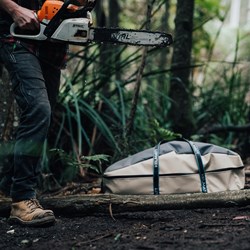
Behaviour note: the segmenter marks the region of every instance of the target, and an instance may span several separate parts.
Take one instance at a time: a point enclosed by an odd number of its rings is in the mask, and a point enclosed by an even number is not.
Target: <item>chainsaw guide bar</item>
[[[90,40],[101,43],[124,44],[124,45],[147,46],[152,46],[163,47],[168,46],[173,43],[172,39],[172,36],[168,34],[160,32],[156,32],[144,30],[123,29],[119,28],[91,28],[90,31]]]

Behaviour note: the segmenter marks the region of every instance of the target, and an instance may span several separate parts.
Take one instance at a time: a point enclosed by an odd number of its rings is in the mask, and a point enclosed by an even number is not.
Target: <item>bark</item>
[[[242,190],[238,191],[231,191],[205,194],[201,193],[187,194],[159,195],[158,196],[150,195],[110,195],[106,194],[69,196],[55,197],[40,199],[41,204],[45,207],[53,210],[58,217],[59,215],[66,216],[82,216],[93,215],[108,214],[113,215],[127,212],[142,211],[178,210],[183,209],[189,209],[208,208],[242,206],[250,205],[250,190]],[[8,216],[10,208],[10,199],[0,199],[0,216]]]
[[[171,0],[167,0],[164,4],[164,8],[165,12],[161,19],[161,23],[160,30],[170,33],[169,19],[170,13],[169,14],[170,8],[170,4]],[[161,48],[159,57],[158,70],[160,71],[164,71],[169,65],[168,66],[169,60],[168,61],[169,49],[170,51],[169,47],[165,47],[167,48]],[[166,81],[161,73],[159,76],[157,80],[157,88],[160,94],[161,93],[168,94],[169,86],[169,81]],[[164,107],[166,106],[165,102],[166,104],[165,96],[159,96],[159,99],[160,107]],[[164,119],[165,123],[166,121],[166,116]]]
[[[165,2],[164,5],[165,12],[161,19],[161,23],[160,30],[165,31],[169,33],[170,29],[169,24],[169,19],[170,13],[169,15],[170,5],[170,0],[169,0]],[[167,64],[168,64],[168,60],[167,56],[169,52],[169,47],[165,47],[167,48],[161,48],[160,53],[158,66],[159,70],[164,70]],[[162,89],[162,78],[161,74],[158,78],[158,81],[160,86],[159,90],[161,93]]]
[[[177,10],[175,22],[174,50],[172,60],[172,73],[170,91],[170,96],[172,100],[172,105],[169,116],[170,120],[172,123],[172,127],[175,132],[180,133],[185,137],[190,137],[195,129],[192,108],[189,77],[190,73],[191,56],[192,46],[193,16],[194,14],[194,0],[188,0],[186,1],[178,0],[177,5]]]
[[[111,79],[114,75],[114,70],[119,63],[119,56],[117,52],[117,48],[109,44],[104,43],[100,45],[100,51],[99,64],[97,67],[99,71],[99,75],[101,76],[100,80],[98,84],[99,87],[105,87],[103,88],[103,92],[104,96],[108,92],[110,84],[107,84],[113,79]],[[120,9],[118,2],[115,0],[111,1],[109,0],[108,3],[109,3],[109,7],[108,11],[105,12],[105,1],[97,1],[96,7],[95,8],[97,20],[97,26],[99,27],[103,27],[118,26]],[[117,77],[120,77],[118,73],[117,72]],[[117,59],[118,61],[115,60]]]

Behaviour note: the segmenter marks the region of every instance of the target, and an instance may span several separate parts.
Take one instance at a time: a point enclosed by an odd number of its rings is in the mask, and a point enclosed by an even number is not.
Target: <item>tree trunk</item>
[[[118,27],[119,25],[119,16],[121,9],[118,0],[109,0],[109,26],[112,27]],[[110,52],[112,53],[111,55],[113,60],[112,64],[114,65],[115,69],[115,76],[117,81],[121,81],[121,73],[119,68],[120,64],[120,50],[119,46],[117,47],[113,47],[112,51]]]
[[[169,19],[170,1],[172,0],[166,0],[164,4],[164,14],[161,19],[161,23],[160,30],[165,31],[169,33],[170,29],[169,24]],[[161,48],[159,58],[158,67],[159,71],[164,70],[168,67],[169,60],[168,59],[169,51],[169,47],[165,47],[167,48]],[[169,81],[168,81],[161,76],[163,75],[160,74],[157,80],[157,88],[159,92],[160,93],[164,93],[167,95],[169,88]],[[165,102],[165,96],[159,96],[159,99],[160,107],[164,107],[166,106]],[[167,122],[165,119],[166,119],[165,117],[164,121]]]
[[[108,91],[110,84],[107,84],[111,81],[111,77],[114,75],[113,73],[117,63],[114,58],[115,56],[116,49],[115,47],[109,44],[105,44],[105,43],[100,46],[100,53],[99,62],[97,67],[99,71],[100,78],[100,82],[97,84],[100,86],[107,86],[104,88],[104,92],[103,94]],[[110,1],[108,1],[109,5],[108,13],[107,14],[104,10],[105,0],[98,2],[95,8],[96,12],[97,20],[97,26],[100,27],[108,27],[111,25],[117,25],[119,21],[119,10],[120,10],[118,2],[116,0]],[[113,10],[110,8],[114,8]]]
[[[172,105],[169,116],[170,120],[172,123],[172,127],[175,132],[180,133],[185,137],[190,137],[195,129],[195,125],[192,111],[191,92],[190,84],[189,80],[191,59],[192,43],[193,18],[194,10],[194,0],[185,0],[187,1],[178,0],[177,5],[177,12],[175,22],[175,27],[174,48],[172,62],[172,73],[170,91],[170,96],[172,100]]]
[[[225,192],[202,194],[204,193],[184,194],[160,195],[157,196],[153,195],[106,195],[103,194],[99,195],[65,196],[40,199],[42,205],[47,208],[52,209],[57,215],[72,216],[82,216],[104,214],[111,214],[138,211],[149,211],[172,210],[188,209],[209,208],[223,207],[242,206],[250,205],[250,190],[241,190],[239,191],[229,191]],[[0,216],[8,216],[10,208],[10,199],[0,199]]]

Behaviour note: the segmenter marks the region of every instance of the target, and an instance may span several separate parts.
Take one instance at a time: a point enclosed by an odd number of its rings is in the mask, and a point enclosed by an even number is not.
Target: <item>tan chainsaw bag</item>
[[[129,195],[152,194],[158,195],[159,194],[196,193],[200,192],[207,193],[218,192],[230,190],[239,190],[244,188],[245,182],[245,175],[243,162],[238,154],[228,149],[210,144],[198,142],[194,142],[183,139],[167,142],[162,144],[160,143],[154,148],[148,149],[128,157],[113,164],[106,169],[103,175],[103,191],[106,193]]]

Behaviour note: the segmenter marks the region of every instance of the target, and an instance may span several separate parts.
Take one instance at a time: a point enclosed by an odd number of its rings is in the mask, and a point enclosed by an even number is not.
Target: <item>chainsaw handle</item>
[[[39,33],[34,35],[32,34],[24,34],[17,32],[19,33],[16,33],[16,29],[19,27],[14,23],[10,26],[10,34],[15,37],[27,39],[38,40],[45,40],[48,38],[44,35],[44,31],[46,27],[47,26],[41,23],[40,24],[40,28]]]

